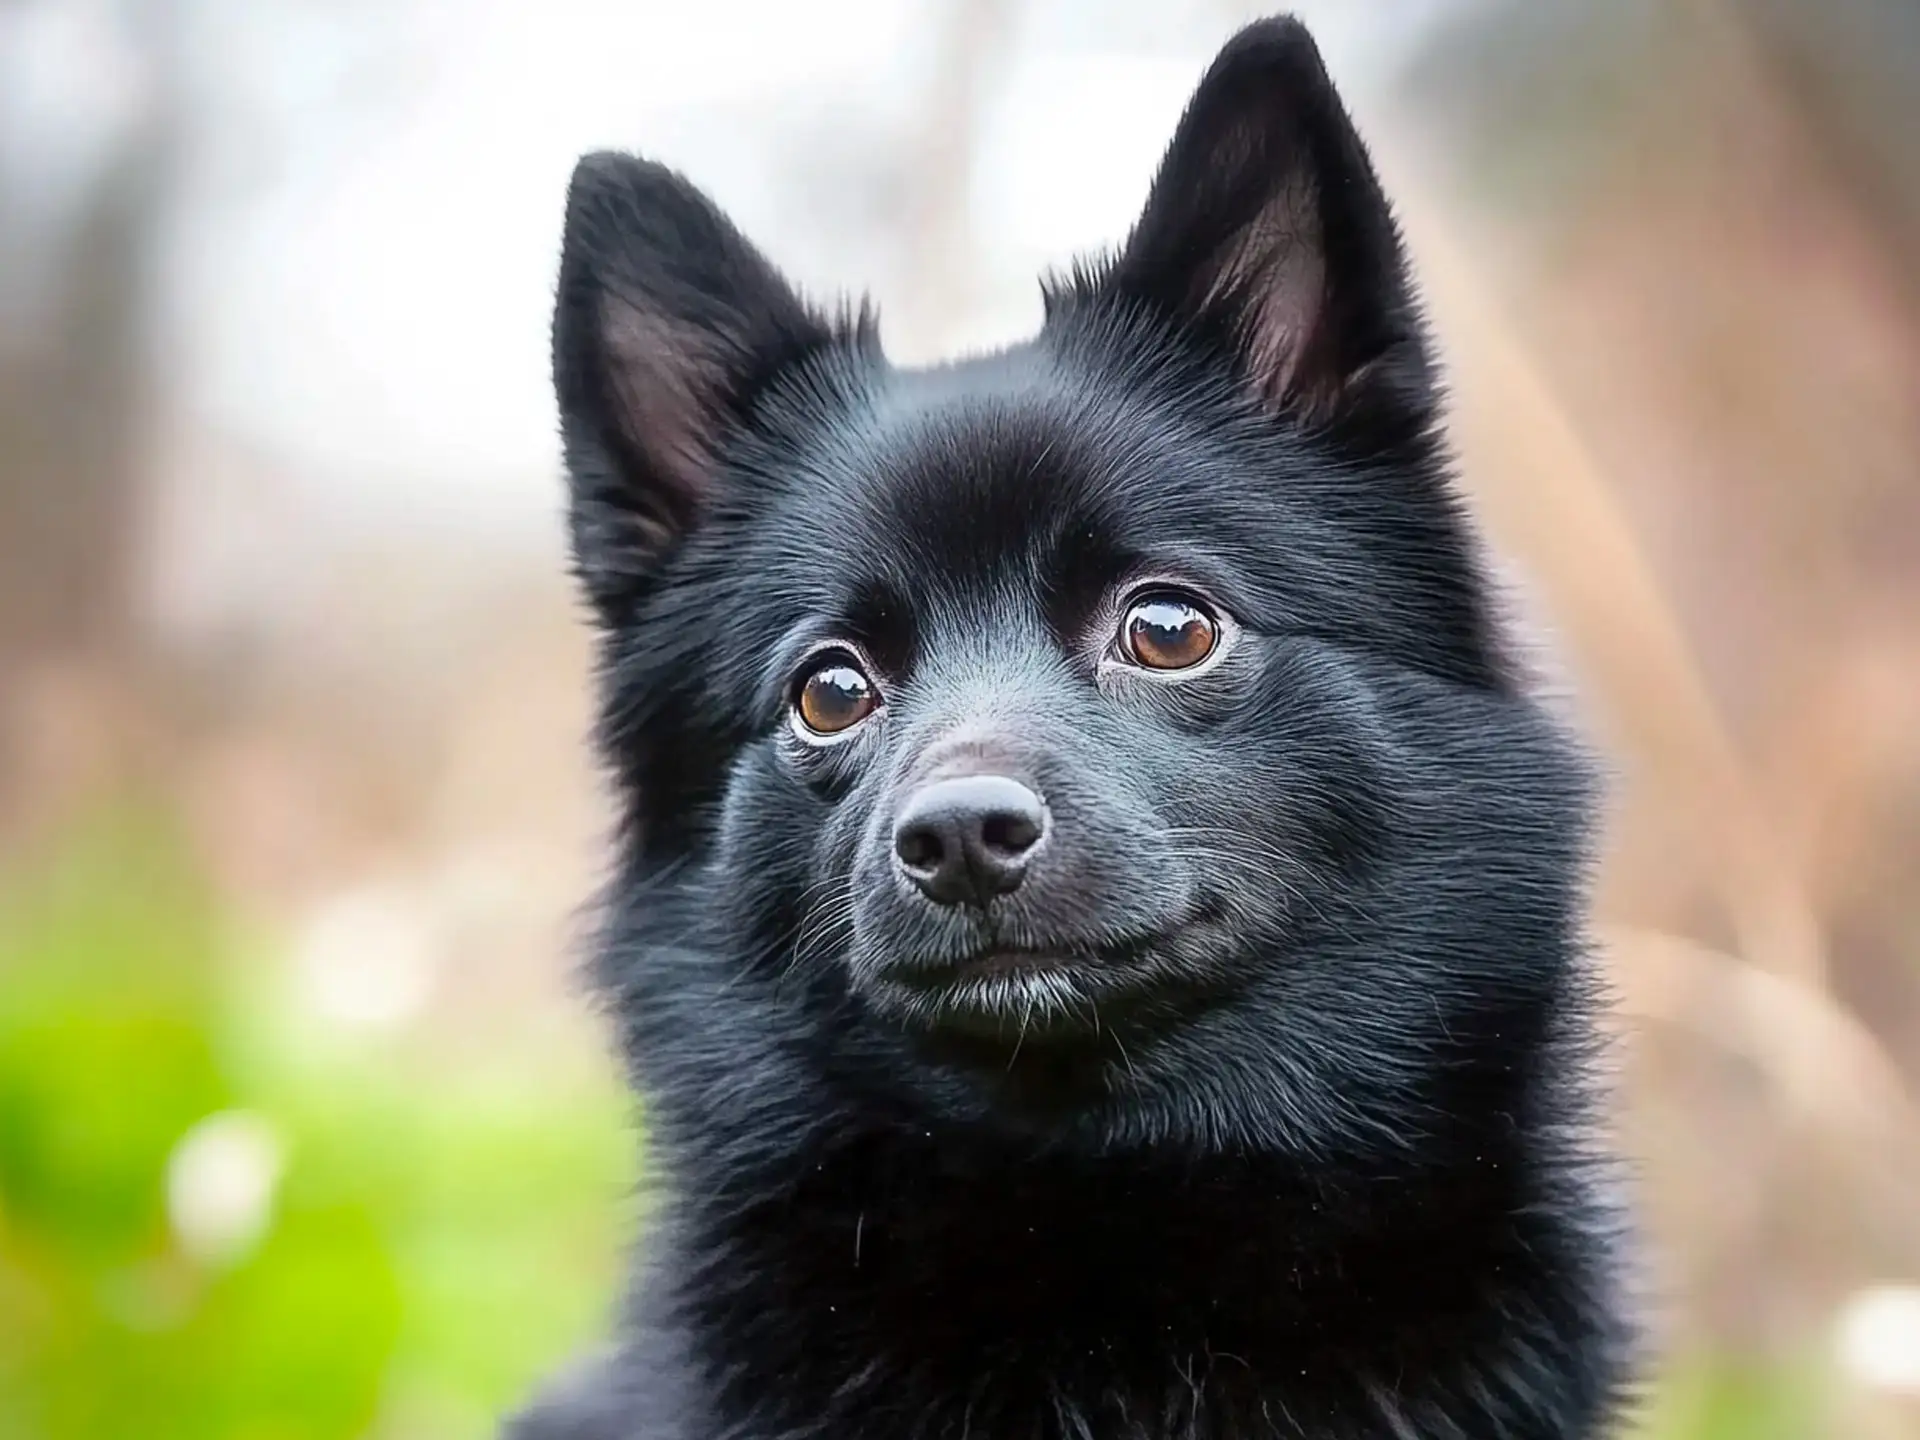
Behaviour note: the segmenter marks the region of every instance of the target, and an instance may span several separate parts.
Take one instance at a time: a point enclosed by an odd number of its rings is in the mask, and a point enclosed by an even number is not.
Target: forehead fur
[[[1271,527],[1275,513],[1302,499],[1326,465],[1308,446],[1260,424],[1250,404],[1184,374],[1174,363],[1083,366],[1051,345],[1036,344],[934,370],[878,370],[845,407],[791,436],[769,463],[780,471],[759,530],[779,581],[782,555],[802,572],[793,577],[817,598],[824,560],[839,574],[882,580],[876,569],[925,581],[930,576],[1007,575],[1009,562],[1031,566],[1061,547],[1133,554],[1199,540],[1231,550]]]

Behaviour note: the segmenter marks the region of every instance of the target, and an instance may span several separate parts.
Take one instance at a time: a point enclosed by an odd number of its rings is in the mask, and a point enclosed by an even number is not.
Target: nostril
[[[895,840],[896,853],[901,863],[910,870],[923,871],[935,869],[941,862],[945,849],[940,833],[935,827],[924,825],[903,825],[896,833]]]
[[[982,819],[981,840],[984,848],[991,853],[1011,859],[1021,857],[1039,841],[1041,830],[1038,815],[1016,812],[990,813]]]

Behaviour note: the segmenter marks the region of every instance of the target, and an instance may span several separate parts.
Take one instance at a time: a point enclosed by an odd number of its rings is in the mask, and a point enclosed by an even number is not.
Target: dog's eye
[[[1219,626],[1212,614],[1195,600],[1172,591],[1142,596],[1131,603],[1123,619],[1120,638],[1124,655],[1139,666],[1160,671],[1179,671],[1199,665],[1211,655],[1218,641]]]
[[[814,735],[833,736],[849,730],[866,718],[876,709],[878,701],[874,687],[864,672],[848,656],[836,653],[823,657],[801,678],[795,693],[794,710],[802,726]]]

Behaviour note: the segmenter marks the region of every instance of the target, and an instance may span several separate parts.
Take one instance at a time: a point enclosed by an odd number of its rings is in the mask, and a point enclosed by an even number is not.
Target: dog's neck
[[[791,1157],[790,1167],[764,1171],[760,1190],[682,1191],[669,1232],[684,1289],[675,1303],[683,1339],[724,1382],[716,1403],[790,1425],[793,1436],[971,1435],[1073,1440],[1091,1437],[1336,1436],[1391,1433],[1566,1435],[1602,1397],[1583,1393],[1577,1354],[1593,1343],[1574,1315],[1551,1312],[1581,1249],[1529,1203],[1539,1183],[1516,1140],[1433,1174],[1332,1180],[1278,1156],[1201,1159],[1140,1153],[1102,1160],[1027,1155],[974,1137],[894,1131]],[[873,1429],[882,1416],[899,1417],[897,1429]]]

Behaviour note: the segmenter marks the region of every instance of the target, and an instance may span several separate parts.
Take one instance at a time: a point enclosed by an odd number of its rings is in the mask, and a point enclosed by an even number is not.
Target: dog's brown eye
[[[866,675],[844,656],[834,656],[819,663],[801,682],[794,702],[798,717],[807,730],[823,736],[834,735],[848,730],[872,713],[877,704],[874,688]]]
[[[1212,615],[1197,603],[1174,593],[1141,597],[1128,608],[1123,622],[1121,639],[1127,656],[1142,667],[1163,671],[1179,671],[1197,666],[1211,655],[1218,641],[1218,626]]]

